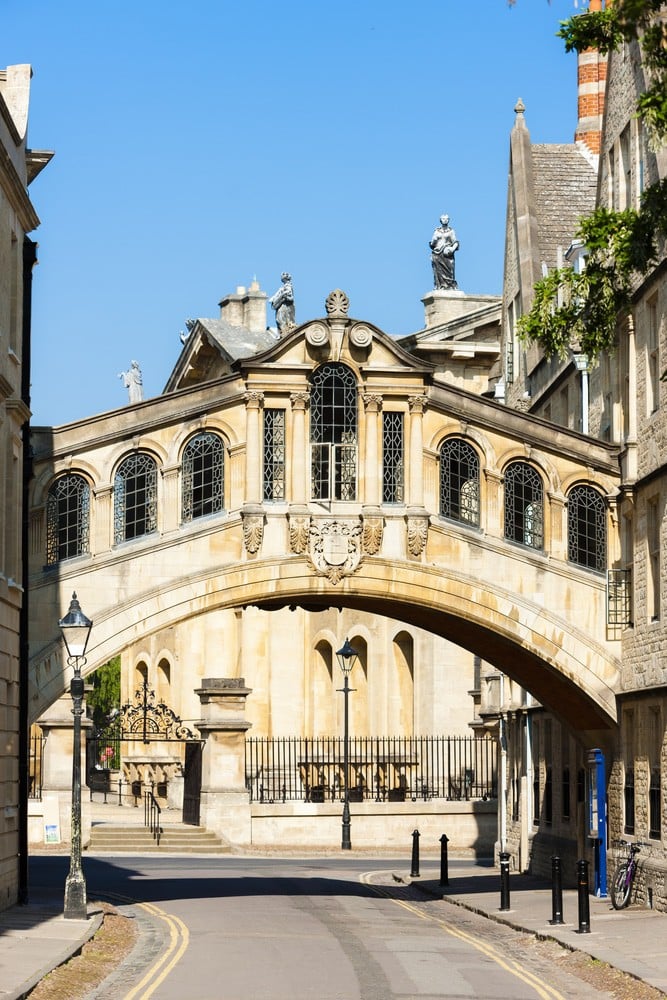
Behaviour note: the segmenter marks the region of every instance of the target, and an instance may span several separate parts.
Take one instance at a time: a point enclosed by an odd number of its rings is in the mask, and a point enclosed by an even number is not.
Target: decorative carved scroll
[[[414,556],[420,556],[424,550],[427,541],[428,529],[428,518],[409,516],[407,522],[407,539],[409,552]]]
[[[373,340],[373,335],[371,329],[365,324],[358,323],[353,325],[349,334],[350,343],[357,348],[369,348]]]
[[[321,348],[325,346],[329,343],[329,328],[323,323],[311,323],[305,330],[305,339],[310,346],[317,348]]]
[[[310,530],[310,517],[307,515],[289,515],[289,539],[291,551],[298,555],[304,554],[307,550]]]
[[[382,544],[384,524],[384,519],[380,516],[364,516],[363,520],[362,535],[362,547],[364,554],[371,555],[376,555],[379,551]]]
[[[262,544],[264,527],[264,518],[263,514],[252,513],[252,514],[242,512],[243,534],[246,551],[251,554],[256,554]]]

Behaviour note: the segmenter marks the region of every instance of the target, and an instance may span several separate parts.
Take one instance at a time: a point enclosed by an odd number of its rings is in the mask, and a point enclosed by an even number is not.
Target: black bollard
[[[500,911],[510,911],[510,853],[503,851],[499,852],[500,866]]]
[[[445,833],[440,837],[441,851],[441,863],[440,886],[449,886],[448,869],[448,838]]]
[[[577,933],[590,933],[589,881],[588,878],[588,860],[582,859],[577,862],[578,909],[578,915],[579,925]]]
[[[563,924],[563,903],[561,862],[560,858],[556,856],[552,856],[552,918],[550,922],[553,926]]]
[[[420,835],[418,830],[416,829],[412,833],[413,842],[412,846],[411,877],[420,877],[419,862],[419,839]]]

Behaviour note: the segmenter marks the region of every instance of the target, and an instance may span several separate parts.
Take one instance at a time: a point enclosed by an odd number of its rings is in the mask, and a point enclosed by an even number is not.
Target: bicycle
[[[611,899],[613,907],[618,910],[627,906],[630,900],[631,892],[638,865],[636,855],[644,848],[648,848],[652,845],[641,842],[631,842],[624,840],[618,840],[618,846],[627,849],[627,856],[619,861],[613,875],[611,889]]]

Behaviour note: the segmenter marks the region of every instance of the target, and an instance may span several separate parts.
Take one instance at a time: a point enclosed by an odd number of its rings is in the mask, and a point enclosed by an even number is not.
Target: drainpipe
[[[28,632],[29,610],[29,484],[32,477],[32,455],[30,437],[30,416],[22,424],[22,510],[20,543],[22,592],[19,619],[19,727],[18,740],[19,762],[18,787],[19,810],[18,877],[18,902],[23,905],[28,904],[28,803],[29,781],[28,769],[29,751],[29,649]],[[25,236],[23,247],[23,304],[21,358],[21,400],[29,411],[30,399],[32,271],[37,259],[37,244]]]
[[[589,433],[589,374],[590,370],[589,365],[589,360],[587,354],[573,354],[574,363],[577,371],[581,373],[581,389],[582,393],[581,416],[581,431],[584,435]]]

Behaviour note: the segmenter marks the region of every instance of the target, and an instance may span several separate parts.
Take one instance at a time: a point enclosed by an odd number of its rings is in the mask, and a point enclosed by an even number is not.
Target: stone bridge
[[[355,608],[412,623],[451,640],[498,667],[580,731],[602,731],[616,725],[620,632],[610,619],[607,570],[621,567],[615,504],[619,478],[617,450],[450,385],[445,375],[411,355],[371,324],[348,318],[344,297],[328,298],[327,317],[302,325],[259,351],[231,360],[220,349],[211,321],[197,321],[167,390],[158,397],[59,428],[34,429],[35,458],[30,517],[31,559],[30,625],[31,719],[35,719],[66,690],[69,682],[57,624],[75,590],[94,625],[85,671],[90,672],[140,639],[175,625],[198,628],[206,615],[224,608]]]

